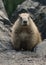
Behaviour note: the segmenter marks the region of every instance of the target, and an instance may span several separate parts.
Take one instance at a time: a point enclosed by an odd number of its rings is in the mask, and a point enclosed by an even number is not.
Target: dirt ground
[[[7,50],[9,51],[1,52],[0,55],[0,65],[46,65],[46,58],[40,57],[39,57],[34,53],[29,52],[27,51],[28,52],[24,51],[17,52],[13,50]]]

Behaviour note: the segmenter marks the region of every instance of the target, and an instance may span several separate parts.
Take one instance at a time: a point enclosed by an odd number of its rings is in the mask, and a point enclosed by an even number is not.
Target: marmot
[[[19,15],[19,16],[17,20],[15,22],[12,28],[12,44],[15,49],[18,50],[24,49],[25,50],[31,50],[38,44],[42,41],[41,38],[40,32],[39,32],[37,27],[30,16],[30,14],[28,13],[22,13],[20,14]]]

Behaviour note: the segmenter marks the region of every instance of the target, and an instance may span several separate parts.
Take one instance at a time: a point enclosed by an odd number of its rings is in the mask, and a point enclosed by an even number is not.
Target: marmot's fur
[[[17,50],[23,49],[28,50],[32,50],[35,46],[41,42],[41,36],[36,25],[35,24],[28,13],[23,13],[19,14],[19,16],[17,20],[14,24],[12,28],[12,41],[13,47]]]

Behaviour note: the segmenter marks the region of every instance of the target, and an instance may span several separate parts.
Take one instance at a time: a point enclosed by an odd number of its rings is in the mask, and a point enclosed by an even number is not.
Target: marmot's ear
[[[21,21],[22,19],[21,14],[19,14],[19,17]]]
[[[19,16],[20,18],[20,13]]]
[[[31,14],[29,14],[29,17],[32,19],[34,19],[34,16]]]
[[[29,12],[28,17],[29,15],[28,19],[32,18]]]

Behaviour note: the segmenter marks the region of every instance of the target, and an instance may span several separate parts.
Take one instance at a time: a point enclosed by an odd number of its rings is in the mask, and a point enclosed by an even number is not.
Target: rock
[[[3,3],[2,0],[0,0],[0,10],[3,11],[6,16],[7,16],[7,14]]]
[[[46,57],[46,40],[44,40],[44,41],[37,45],[36,48],[36,52],[39,56],[44,57]]]
[[[12,45],[11,47],[11,39],[9,33],[9,29],[8,28],[4,26],[3,22],[1,23],[0,24],[0,51],[2,51],[6,49],[11,49]],[[1,21],[0,20],[0,22],[1,22]]]
[[[25,0],[22,4],[18,5],[17,9],[15,11],[12,15],[11,20],[13,24],[15,20],[16,22],[17,17],[18,19],[18,14],[23,12],[27,12],[30,13],[32,18],[36,24],[41,34],[42,38],[42,39],[46,39],[46,1],[44,0]],[[44,6],[44,4],[45,4],[45,5]]]
[[[46,0],[34,0],[32,1],[36,1],[42,4],[42,5],[46,5]]]
[[[9,19],[8,18],[4,5],[2,1],[3,0],[0,0],[0,22],[1,20],[4,24],[5,26],[5,24],[10,25],[11,24]]]
[[[9,34],[10,30],[10,26],[11,24],[6,14],[4,6],[2,0],[0,2],[0,51],[4,51],[10,49],[8,50],[12,49],[11,42],[11,38]]]
[[[11,25],[11,23],[7,16],[6,16],[2,10],[0,10],[0,22],[1,20],[4,24],[5,25]]]

